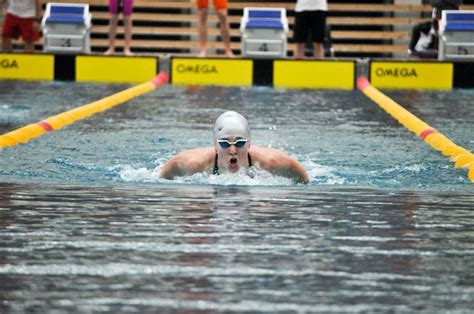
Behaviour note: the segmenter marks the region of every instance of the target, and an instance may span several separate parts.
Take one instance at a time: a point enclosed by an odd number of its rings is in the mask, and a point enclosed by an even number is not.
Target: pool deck
[[[347,90],[356,89],[356,77],[367,76],[374,87],[390,89],[434,89],[449,90],[453,88],[474,88],[474,62],[452,62],[432,60],[414,59],[397,60],[393,59],[380,59],[330,58],[322,60],[307,59],[301,60],[288,59],[210,58],[187,57],[168,55],[152,56],[148,55],[129,57],[117,56],[57,54],[39,54],[5,53],[0,55],[0,79],[41,80],[59,80],[83,82],[120,83],[141,83],[150,80],[162,70],[170,75],[170,83],[177,85],[201,85],[244,86],[261,85],[279,88],[342,89]]]

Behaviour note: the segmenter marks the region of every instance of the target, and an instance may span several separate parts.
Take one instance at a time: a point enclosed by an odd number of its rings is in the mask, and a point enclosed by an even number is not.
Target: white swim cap
[[[241,137],[250,140],[250,131],[248,125],[247,119],[240,114],[234,111],[227,111],[219,116],[215,121],[214,130],[214,139],[216,139],[228,136],[232,136]]]

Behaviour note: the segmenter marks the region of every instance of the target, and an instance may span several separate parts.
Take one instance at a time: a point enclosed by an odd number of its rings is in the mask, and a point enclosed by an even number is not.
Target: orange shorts
[[[213,0],[213,2],[214,8],[218,10],[223,9],[227,9],[228,7],[228,0]],[[207,9],[209,0],[197,0],[197,7],[200,9]]]

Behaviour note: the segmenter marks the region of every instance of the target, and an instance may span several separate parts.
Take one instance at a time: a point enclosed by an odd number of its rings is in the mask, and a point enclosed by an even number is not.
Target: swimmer
[[[308,175],[302,164],[280,150],[252,145],[247,119],[240,114],[234,111],[227,111],[218,117],[215,123],[213,131],[213,138],[214,146],[205,148],[197,148],[184,151],[171,158],[161,169],[159,176],[165,179],[173,179],[180,176],[186,176],[202,172],[211,174],[230,173],[237,173],[241,169],[245,169],[252,167],[265,170],[275,175],[289,178],[293,180],[297,183],[308,183],[309,179]]]

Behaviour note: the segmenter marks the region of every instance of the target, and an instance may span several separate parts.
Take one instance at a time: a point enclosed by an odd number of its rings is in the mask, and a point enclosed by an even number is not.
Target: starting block
[[[439,34],[438,60],[474,60],[474,11],[446,10],[442,12],[442,17],[440,23]]]
[[[49,52],[72,53],[90,53],[90,44],[91,18],[88,4],[56,3],[47,3],[46,9],[41,24],[44,40],[43,52]]]
[[[259,57],[263,58],[286,57],[287,49],[287,43],[288,25],[285,8],[253,8],[244,8],[244,14],[241,20],[240,32],[241,34],[242,56],[247,57]]]

